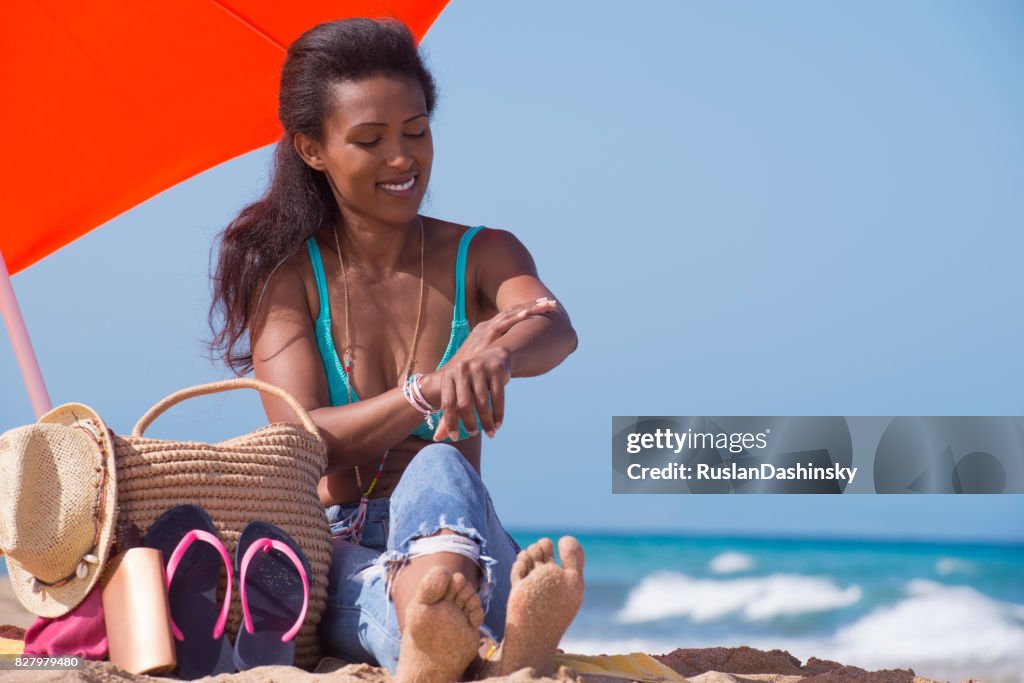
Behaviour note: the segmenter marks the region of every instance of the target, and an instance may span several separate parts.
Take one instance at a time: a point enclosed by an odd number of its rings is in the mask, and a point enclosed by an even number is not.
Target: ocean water
[[[960,681],[972,675],[988,683],[1024,683],[1024,546],[875,542],[847,540],[780,540],[735,538],[576,534],[586,551],[586,596],[580,612],[561,644],[566,651],[591,654],[632,652],[666,653],[676,648],[747,645],[763,649],[784,648],[803,661],[814,656],[872,669],[913,668],[916,673],[940,680]],[[522,546],[534,541],[539,535],[521,532],[513,534]],[[0,557],[0,575],[7,571]]]
[[[782,648],[804,661],[813,656],[868,668],[913,668],[917,674],[957,682],[972,675],[988,683],[1024,683],[1024,546],[878,542],[847,540],[795,540],[577,534],[586,552],[586,593],[583,607],[561,643],[566,651],[593,654],[638,651],[661,654],[677,648],[747,645],[763,649]],[[534,541],[537,534],[516,533],[520,545]]]

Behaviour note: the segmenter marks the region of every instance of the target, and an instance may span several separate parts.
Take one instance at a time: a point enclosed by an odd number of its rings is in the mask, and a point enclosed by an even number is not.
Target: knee
[[[403,473],[398,485],[392,495],[392,502],[397,497],[401,497],[405,491],[432,491],[436,493],[460,491],[464,493],[483,488],[482,480],[458,449],[449,444],[435,443],[422,448],[413,458]]]
[[[439,479],[459,479],[469,477],[476,474],[460,451],[452,445],[444,443],[436,443],[427,446],[420,450],[413,458],[403,474],[402,480],[422,478],[426,483],[435,482]]]

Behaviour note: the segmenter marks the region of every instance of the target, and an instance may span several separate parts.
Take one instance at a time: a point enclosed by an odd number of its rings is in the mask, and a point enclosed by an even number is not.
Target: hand
[[[533,301],[514,305],[498,313],[490,319],[478,323],[472,330],[465,341],[445,366],[446,367],[457,361],[468,359],[488,347],[516,324],[527,318],[556,310],[558,306],[557,301],[543,297]]]
[[[492,344],[516,324],[529,317],[557,309],[557,301],[542,298],[537,300],[509,307],[488,320],[477,324],[455,354],[442,369],[424,378],[423,388],[426,399],[434,406],[439,401],[443,416],[434,436],[435,442],[444,439],[446,435],[456,441],[459,435],[458,422],[460,417],[467,430],[476,435],[478,427],[474,407],[479,418],[480,426],[491,438],[500,426],[504,415],[504,388],[511,377],[511,355],[508,350]]]
[[[493,346],[482,350],[473,357],[455,364],[451,360],[440,372],[442,418],[433,437],[435,441],[441,441],[447,436],[454,440],[459,438],[459,419],[472,436],[478,432],[477,416],[479,416],[479,425],[491,438],[500,426],[504,416],[504,389],[511,376],[511,352],[500,346]]]

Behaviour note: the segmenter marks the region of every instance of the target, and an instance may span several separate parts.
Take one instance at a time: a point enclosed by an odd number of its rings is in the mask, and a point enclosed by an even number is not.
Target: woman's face
[[[310,165],[329,174],[343,210],[378,221],[395,224],[406,223],[415,218],[426,191],[433,159],[433,146],[423,89],[414,78],[381,75],[334,85],[334,109],[323,125],[323,142],[306,147],[316,152],[303,155]]]

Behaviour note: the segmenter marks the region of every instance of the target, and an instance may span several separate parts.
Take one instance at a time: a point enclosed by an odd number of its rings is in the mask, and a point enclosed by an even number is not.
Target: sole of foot
[[[563,566],[555,564],[553,543],[549,538],[542,539],[520,552],[511,572],[512,585],[507,609],[506,626],[497,673],[506,675],[530,666],[540,676],[553,674],[554,655],[559,642],[578,611],[583,598],[584,588],[584,552],[574,537],[565,536],[558,541],[558,551]]]
[[[479,596],[461,573],[453,573],[444,567],[436,566],[426,573],[420,582],[413,600],[406,607],[400,655],[394,680],[400,683],[450,683],[459,679],[476,654],[479,643],[479,631],[484,615]]]

